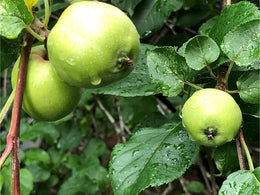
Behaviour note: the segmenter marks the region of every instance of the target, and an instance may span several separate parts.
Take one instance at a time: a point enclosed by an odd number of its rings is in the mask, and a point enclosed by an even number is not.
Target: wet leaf
[[[182,6],[184,1],[180,0],[163,1],[159,0],[144,0],[136,7],[135,12],[132,18],[133,21],[136,26],[139,33],[142,38],[149,36],[154,32],[162,27],[163,25],[167,20],[171,12],[173,12],[179,10]]]
[[[29,10],[25,4],[25,2],[20,0],[6,0],[4,1],[0,1],[0,35],[1,35],[7,38],[12,39],[17,38],[21,31],[23,29],[27,26],[30,25],[33,19],[32,13]]]
[[[207,65],[215,61],[218,57],[220,53],[220,51],[217,44],[216,44],[214,40],[207,36],[203,35],[199,35],[189,40],[187,44],[186,44],[184,56],[189,67],[193,68],[191,69],[199,70],[203,69]]]
[[[235,61],[236,64],[240,66],[249,66],[254,62],[260,59],[260,19],[256,20],[254,20],[246,23],[240,26],[233,31],[229,32],[224,38],[222,43],[221,46],[222,51],[226,54],[231,61]]]
[[[182,90],[184,85],[182,81],[176,76],[176,74],[183,79],[189,78],[188,77],[190,73],[190,69],[187,65],[185,59],[176,52],[176,48],[174,47],[162,47],[160,48],[156,48],[149,52],[147,58],[147,60],[149,72],[153,80],[153,82],[158,83],[163,94],[163,95],[168,96],[175,96],[179,94]]]
[[[194,161],[199,151],[199,146],[193,142],[190,141],[186,132],[183,128],[181,122],[174,124],[166,124],[158,128],[149,128],[149,127],[141,129],[134,134],[132,136],[126,143],[121,144],[117,144],[113,150],[109,168],[109,172],[113,189],[115,194],[134,195],[138,194],[142,190],[150,186],[157,186],[171,181],[181,176],[190,166]]]
[[[123,10],[127,11],[130,15],[131,16],[133,15],[134,11],[135,8],[137,4],[141,2],[141,0],[130,0],[132,1],[126,0],[111,0],[111,1],[114,5],[122,10]]]
[[[255,174],[248,170],[239,170],[229,175],[225,181],[224,180],[223,184],[220,189],[219,194],[222,195],[229,195],[233,194],[240,195],[248,194],[253,195],[258,195],[260,191],[260,183],[257,179]],[[255,169],[255,172],[259,172],[260,167],[259,169],[259,167]]]
[[[218,18],[215,24],[212,28],[209,34],[210,37],[213,38],[218,45],[221,43],[225,35],[229,32],[233,30],[238,26],[249,21],[254,20],[258,18],[260,18],[260,12],[256,6],[256,5],[247,1],[242,1],[228,6],[227,5],[221,14]]]
[[[95,89],[85,89],[89,92],[87,93],[107,94],[121,96],[129,97],[140,96],[145,96],[152,95],[160,93],[160,91],[157,86],[156,84],[152,83],[151,79],[148,72],[147,59],[147,52],[152,49],[154,48],[154,46],[145,44],[141,44],[141,50],[139,60],[136,68],[125,78],[119,81],[103,87]]]
[[[240,97],[247,103],[258,104],[260,103],[260,70],[256,70],[254,71],[246,72],[240,76],[237,82],[238,89],[239,89],[243,90],[239,92]]]
[[[198,31],[201,35],[209,35],[210,32],[212,28],[215,24],[218,18],[218,16],[213,17],[211,18],[201,25]]]

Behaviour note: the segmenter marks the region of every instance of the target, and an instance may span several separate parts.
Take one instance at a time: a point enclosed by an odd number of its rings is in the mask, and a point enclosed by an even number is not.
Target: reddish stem
[[[21,56],[20,60],[18,76],[17,81],[15,97],[13,108],[11,125],[10,130],[7,136],[7,142],[5,150],[0,159],[1,164],[3,167],[3,164],[6,159],[12,150],[11,173],[12,178],[11,179],[11,194],[14,195],[21,195],[20,188],[19,165],[19,144],[20,126],[21,108],[22,106],[23,92],[25,84],[26,75],[29,58],[32,45],[34,39],[32,35],[28,33],[26,33],[24,37],[24,43],[26,44],[25,47],[21,48]]]
[[[242,149],[239,137],[236,139],[236,145],[238,156],[240,168],[242,170],[246,170],[244,159],[242,151]]]

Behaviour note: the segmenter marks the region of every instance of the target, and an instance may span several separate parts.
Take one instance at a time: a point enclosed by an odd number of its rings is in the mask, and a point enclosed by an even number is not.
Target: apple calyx
[[[212,127],[208,127],[204,132],[208,139],[209,140],[213,140],[216,135],[217,135],[217,130],[219,129]]]

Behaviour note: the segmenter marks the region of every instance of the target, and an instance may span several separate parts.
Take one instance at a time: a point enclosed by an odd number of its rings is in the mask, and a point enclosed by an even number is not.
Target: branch
[[[19,146],[20,124],[21,110],[22,104],[23,92],[25,84],[26,75],[29,58],[32,45],[34,39],[32,35],[28,33],[26,33],[24,37],[24,39],[25,47],[21,48],[21,55],[17,82],[16,89],[14,104],[13,108],[11,125],[10,130],[7,136],[7,144],[5,150],[0,159],[0,169],[3,165],[3,164],[10,153],[13,150],[11,165],[12,171],[11,176],[12,174],[11,193],[13,195],[21,195],[20,190],[19,167]]]
[[[242,151],[241,143],[240,142],[239,138],[240,137],[236,138],[236,145],[238,156],[240,168],[242,170],[246,170],[244,159]]]

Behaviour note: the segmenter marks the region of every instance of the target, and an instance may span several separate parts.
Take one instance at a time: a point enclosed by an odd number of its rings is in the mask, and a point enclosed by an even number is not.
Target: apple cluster
[[[95,88],[104,86],[120,80],[125,77],[133,70],[137,63],[140,47],[139,35],[134,25],[127,15],[118,8],[106,3],[90,1],[84,1],[75,3],[66,8],[55,25],[51,30],[47,40],[47,50],[42,46],[33,47],[30,56],[27,73],[23,99],[23,110],[33,118],[40,121],[54,121],[62,118],[72,112],[80,99],[81,95],[81,88]],[[20,59],[19,57],[12,71],[12,83],[13,89],[16,85]]]

